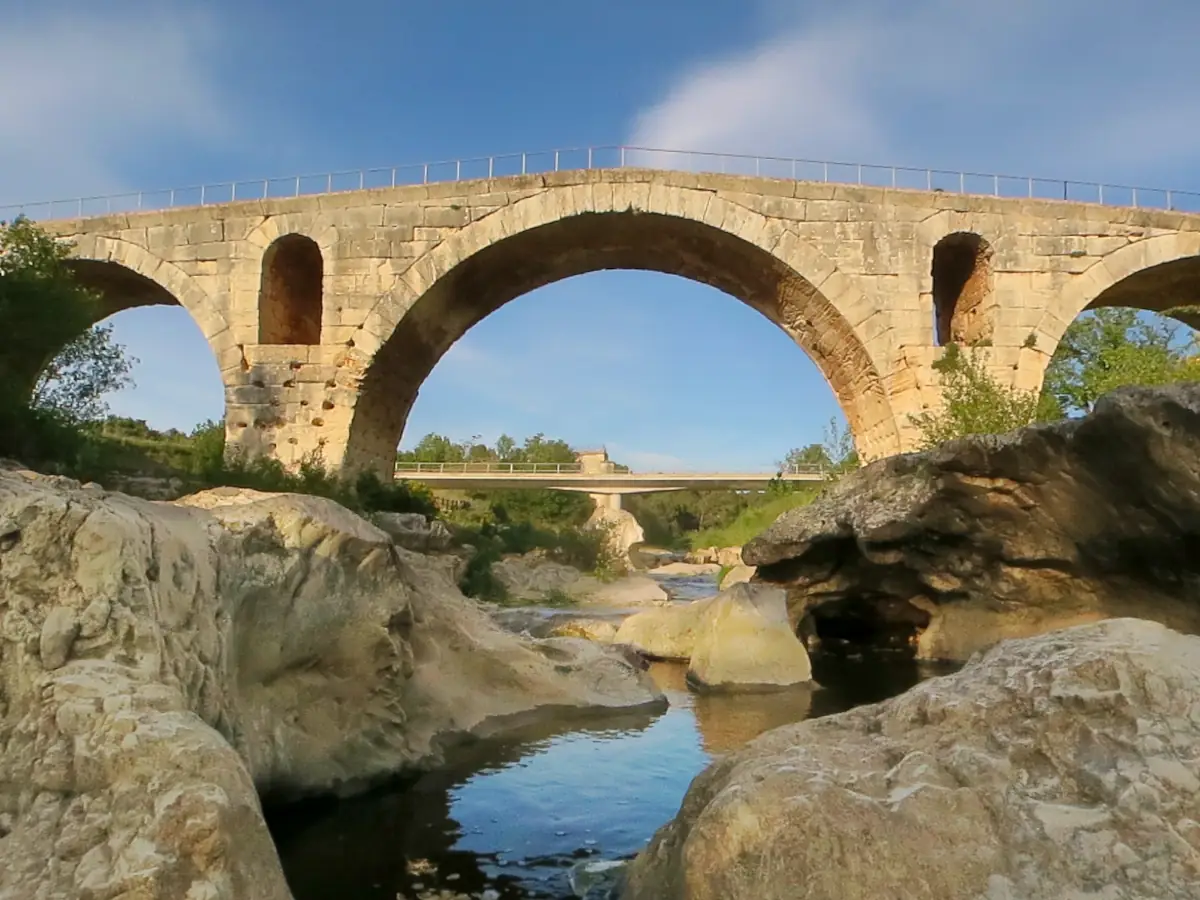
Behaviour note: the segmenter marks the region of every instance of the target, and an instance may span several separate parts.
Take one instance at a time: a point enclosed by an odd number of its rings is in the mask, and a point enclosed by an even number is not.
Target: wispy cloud
[[[208,144],[228,140],[231,126],[228,101],[217,91],[211,52],[219,32],[212,20],[196,7],[185,10],[168,3],[143,7],[117,2],[63,9],[61,4],[39,4],[31,15],[4,9],[0,38],[0,55],[7,73],[0,86],[0,203],[14,203],[129,190],[128,166],[131,158],[152,159],[156,152],[169,152],[184,142]]]
[[[992,5],[945,0],[913,0],[904,4],[868,0],[832,5],[776,0],[767,4],[773,31],[757,45],[716,60],[702,60],[683,72],[658,101],[647,106],[634,119],[629,140],[643,146],[936,166],[1038,169],[1028,174],[1123,177],[1174,171],[1200,153],[1200,78],[1188,64],[1190,36],[1200,30],[1200,6],[1155,0],[1133,7],[1069,0],[1048,4],[1024,0]],[[1122,65],[1118,60],[1134,58],[1138,65]]]

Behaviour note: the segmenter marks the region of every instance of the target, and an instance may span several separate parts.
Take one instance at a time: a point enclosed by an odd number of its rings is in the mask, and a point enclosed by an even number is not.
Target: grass
[[[767,528],[783,513],[791,509],[811,503],[820,492],[820,488],[802,488],[795,491],[771,497],[761,504],[745,509],[729,524],[719,528],[703,530],[692,535],[690,541],[692,548],[742,546]]]

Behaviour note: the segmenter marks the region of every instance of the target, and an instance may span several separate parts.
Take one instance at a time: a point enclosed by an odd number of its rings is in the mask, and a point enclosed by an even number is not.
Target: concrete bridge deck
[[[630,471],[590,471],[582,464],[460,463],[397,463],[395,473],[397,478],[418,481],[434,488],[468,490],[540,488],[582,492],[595,495],[619,495],[686,490],[764,490],[772,480],[820,483],[829,477],[829,470],[820,466],[794,467],[782,472],[752,472],[748,473],[716,472],[635,473]]]

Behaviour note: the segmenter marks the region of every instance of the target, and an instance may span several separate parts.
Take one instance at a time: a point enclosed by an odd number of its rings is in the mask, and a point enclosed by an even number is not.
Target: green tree
[[[1069,326],[1054,355],[1045,376],[1039,415],[1045,419],[1085,413],[1092,409],[1099,397],[1118,387],[1130,385],[1160,385],[1186,380],[1200,380],[1200,368],[1197,364],[1197,346],[1194,334],[1184,337],[1181,325],[1161,317],[1148,317],[1128,308],[1104,308],[1082,315]]]
[[[986,359],[976,346],[964,350],[955,344],[948,344],[941,358],[932,365],[939,375],[943,397],[943,406],[940,410],[924,412],[910,418],[920,431],[924,448],[933,447],[953,438],[973,434],[994,434],[1003,433],[1031,424],[1038,412],[1038,395],[1000,384],[988,371]]]
[[[136,360],[126,354],[124,347],[112,340],[112,326],[96,326],[87,330],[66,345],[43,369],[34,386],[31,400],[33,407],[53,413],[69,421],[80,423],[98,422],[106,416],[109,409],[104,397],[132,383],[129,374]]]
[[[25,218],[19,217],[10,224],[0,223],[0,333],[4,342],[0,346],[0,388],[8,405],[22,407],[27,405],[42,372],[59,351],[86,331],[102,314],[99,296],[77,284],[66,262],[71,252],[71,245],[56,240]]]
[[[832,467],[833,463],[825,447],[819,443],[813,443],[801,448],[794,448],[788,452],[784,459],[779,465],[780,470],[784,470],[812,466]]]
[[[103,395],[127,383],[132,362],[112,339],[111,329],[90,327],[105,314],[100,296],[77,283],[67,261],[73,248],[69,243],[57,240],[26,219],[20,217],[9,224],[0,223],[0,452],[35,461],[79,462],[86,438],[80,426],[100,422],[106,411]]]
[[[225,445],[225,427],[223,423],[211,419],[197,425],[189,436],[192,448],[192,461],[191,466],[193,473],[209,480],[217,480],[225,467],[224,451]]]
[[[465,458],[465,451],[461,445],[444,436],[431,433],[424,436],[411,451],[400,451],[397,455],[398,461],[405,462],[462,462]]]
[[[834,474],[839,475],[857,468],[862,465],[848,424],[842,424],[836,417],[832,417],[824,430],[822,446],[825,452],[826,457],[832,461]]]
[[[546,439],[543,433],[539,433],[525,439],[523,447],[515,454],[519,457],[513,461],[532,463],[574,463],[577,458],[576,451],[566,441],[558,439]]]
[[[517,445],[514,439],[510,436],[506,434],[501,434],[497,440],[495,446],[495,450],[498,460],[506,462],[512,461],[517,450]]]
[[[833,417],[825,427],[822,442],[810,444],[804,447],[791,449],[779,465],[780,470],[818,465],[823,467],[835,476],[859,467],[860,463],[849,427],[839,423],[837,417]]]

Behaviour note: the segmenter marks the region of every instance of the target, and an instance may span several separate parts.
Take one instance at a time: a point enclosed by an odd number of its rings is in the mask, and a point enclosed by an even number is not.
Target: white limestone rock
[[[1145,620],[1115,619],[1001,643],[953,675],[928,681],[889,701],[776,729],[716,762],[694,780],[674,821],[663,827],[631,866],[624,900],[873,900],[890,896],[912,900],[1186,900],[1200,895],[1200,640]]]
[[[142,900],[287,900],[290,896],[261,813],[258,791],[289,793],[346,792],[403,768],[429,765],[457,734],[495,732],[510,716],[544,707],[622,707],[662,702],[660,694],[620,655],[583,640],[529,641],[503,631],[452,585],[445,567],[395,546],[387,534],[328,499],[232,490],[209,491],[174,503],[147,501],[5,467],[0,470],[0,899],[93,900],[128,897]]]

